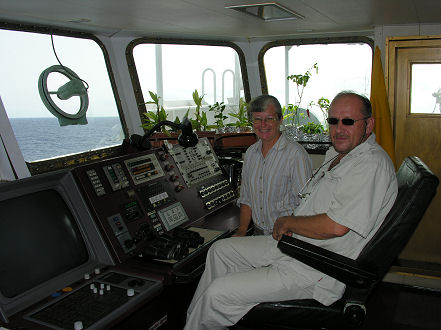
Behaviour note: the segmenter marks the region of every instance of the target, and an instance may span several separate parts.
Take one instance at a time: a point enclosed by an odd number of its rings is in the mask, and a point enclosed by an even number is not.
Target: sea
[[[87,118],[89,124],[83,125],[76,125],[60,126],[58,120],[54,117],[50,118],[10,118],[10,122],[15,135],[24,158],[28,162],[67,155],[121,144],[124,138],[124,135],[119,117],[93,117]]]

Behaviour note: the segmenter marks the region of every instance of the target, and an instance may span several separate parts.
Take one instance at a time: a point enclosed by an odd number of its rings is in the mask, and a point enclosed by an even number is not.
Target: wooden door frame
[[[406,85],[400,85],[403,81],[401,73],[406,72],[408,78],[412,76],[406,63],[406,68],[400,67],[402,56],[410,56],[408,59],[415,58],[416,50],[418,51],[431,48],[439,50],[441,47],[441,36],[433,36],[429,37],[399,37],[389,38],[386,42],[385,81],[388,94],[395,147],[397,161],[401,161],[399,153],[409,146],[401,141],[402,128],[400,123],[403,119],[401,115],[405,116],[405,121],[422,119],[425,120],[436,116],[438,123],[441,118],[440,115],[412,113],[401,113],[405,102],[406,104],[406,110],[409,111],[410,104],[407,104],[410,100],[405,100],[401,98],[402,96],[401,92],[410,93],[411,87],[406,79]],[[435,233],[439,233],[440,226],[432,226],[437,217],[435,205],[431,205],[414,234],[400,256],[400,261],[410,262],[413,267],[425,269],[432,269],[435,263],[438,270],[441,261],[441,254],[438,243],[436,243],[438,247],[434,248],[434,242],[436,242],[433,235],[429,235],[427,242],[423,240],[427,232]],[[435,170],[439,174],[439,155],[437,155]],[[430,166],[429,157],[427,165]],[[415,52],[411,57],[410,52]]]

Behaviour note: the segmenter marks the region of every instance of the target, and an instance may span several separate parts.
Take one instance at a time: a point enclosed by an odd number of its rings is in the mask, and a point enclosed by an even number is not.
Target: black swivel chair
[[[238,324],[253,329],[359,329],[363,323],[366,312],[366,301],[374,286],[382,279],[410,238],[424,214],[436,192],[439,180],[419,158],[413,156],[405,159],[397,172],[398,186],[398,195],[394,205],[379,230],[364,248],[356,260],[342,256],[288,236],[283,236],[278,245],[283,252],[333,277],[346,284],[346,289],[342,298],[330,306],[325,306],[312,299],[262,303],[256,306],[246,314]]]

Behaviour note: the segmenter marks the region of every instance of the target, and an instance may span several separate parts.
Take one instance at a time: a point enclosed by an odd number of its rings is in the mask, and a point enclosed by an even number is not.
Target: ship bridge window
[[[0,54],[0,71],[2,75],[0,82],[1,98],[20,149],[31,173],[35,174],[76,164],[106,153],[111,153],[112,146],[120,145],[125,136],[103,50],[96,39],[88,35],[66,35],[41,33],[36,29],[31,32],[18,30],[20,26],[15,30],[0,29],[0,43],[5,47]]]
[[[225,105],[224,116],[231,112],[236,112],[239,105],[240,99],[249,99],[248,85],[243,83],[242,75],[244,57],[240,49],[232,43],[224,42],[206,42],[210,44],[191,44],[191,40],[184,44],[180,44],[175,41],[154,41],[147,39],[138,39],[131,43],[129,47],[131,56],[128,60],[132,71],[133,83],[140,115],[144,124],[147,120],[154,123],[157,118],[147,117],[145,113],[156,113],[157,105],[153,103],[152,93],[158,100],[158,105],[164,108],[166,117],[162,116],[161,120],[182,121],[185,115],[196,121],[197,116],[196,112],[207,117],[207,125],[214,125],[216,112],[208,110],[217,103]],[[201,107],[197,110],[195,98],[201,99]],[[226,125],[231,117],[225,120]],[[205,130],[203,126],[199,130]]]
[[[363,38],[362,40],[344,39],[330,43],[329,39],[322,42],[316,39],[312,41],[303,40],[302,44],[288,43],[281,44],[277,42],[267,44],[261,53],[259,62],[261,74],[265,72],[267,86],[263,86],[263,92],[271,94],[277,97],[285,108],[285,124],[304,124],[310,121],[320,123],[326,128],[325,120],[327,103],[339,92],[345,90],[351,90],[369,97],[370,89],[372,58],[373,53],[370,39]],[[299,105],[298,115],[292,110]]]

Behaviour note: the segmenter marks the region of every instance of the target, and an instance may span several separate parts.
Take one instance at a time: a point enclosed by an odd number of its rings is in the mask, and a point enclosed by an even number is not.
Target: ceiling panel
[[[226,5],[242,4],[247,2],[240,0],[223,1],[219,0],[67,0],[0,0],[0,19],[25,21],[40,24],[47,24],[88,31],[101,31],[112,34],[122,31],[126,33],[134,32],[148,36],[194,36],[198,37],[247,38],[282,36],[288,37],[292,35],[316,33],[332,33],[365,31],[373,28],[373,25],[431,23],[440,22],[441,1],[436,0],[282,0],[277,2],[306,17],[304,19],[269,22],[229,9],[224,9]]]

